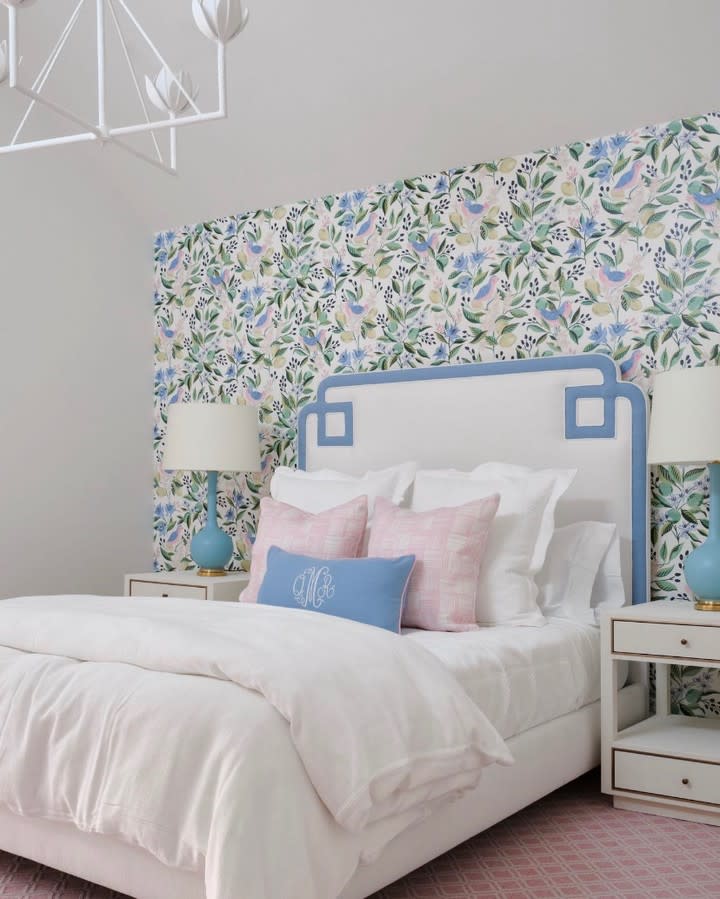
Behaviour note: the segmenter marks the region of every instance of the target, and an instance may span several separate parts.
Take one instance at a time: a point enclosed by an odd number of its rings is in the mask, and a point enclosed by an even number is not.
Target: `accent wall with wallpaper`
[[[204,502],[205,477],[188,473],[165,474],[160,467],[167,404],[184,399],[246,401],[260,408],[265,452],[263,478],[221,475],[219,505],[225,528],[236,537],[235,567],[248,557],[259,501],[275,464],[294,465],[296,413],[326,374],[381,368],[426,366],[586,351],[608,353],[619,363],[624,377],[646,386],[653,369],[718,360],[720,328],[720,115],[705,115],[536,152],[179,228],[156,236],[155,456],[155,554],[158,569],[189,566],[189,542]],[[652,471],[653,599],[685,592],[681,560],[707,529],[706,470],[669,467]],[[676,672],[675,703],[687,715],[720,710],[720,680],[708,671]]]

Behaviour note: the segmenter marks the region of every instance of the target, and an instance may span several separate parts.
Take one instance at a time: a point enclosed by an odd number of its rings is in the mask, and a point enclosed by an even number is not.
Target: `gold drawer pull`
[[[689,785],[689,779],[687,778],[682,778],[682,779],[681,783],[686,786]]]
[[[680,642],[681,642],[681,645],[686,646],[688,645],[688,641],[686,638],[682,638]]]

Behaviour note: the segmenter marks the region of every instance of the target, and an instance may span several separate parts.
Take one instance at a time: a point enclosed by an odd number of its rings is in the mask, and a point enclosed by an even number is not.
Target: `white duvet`
[[[377,854],[394,836],[439,804],[475,786],[485,765],[512,762],[502,738],[445,667],[415,642],[382,630],[315,613],[251,605],[203,603],[194,600],[81,597],[38,597],[0,602],[0,801],[17,814],[69,821],[86,831],[110,834],[144,848],[166,864],[205,873],[207,899],[334,899],[351,877],[359,861]]]

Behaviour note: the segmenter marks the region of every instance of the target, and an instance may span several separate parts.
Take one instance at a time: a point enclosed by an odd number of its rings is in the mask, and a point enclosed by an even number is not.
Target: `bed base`
[[[440,810],[396,838],[373,864],[360,866],[341,895],[341,899],[362,899],[534,802],[600,764],[600,705],[597,701],[571,713],[538,726],[506,741],[516,761],[512,767],[495,767],[485,774],[479,786],[461,799]],[[83,833],[67,823],[21,817],[0,808],[0,849],[32,860],[139,899],[206,899],[202,873],[168,868],[145,851],[104,835]],[[647,690],[644,684],[636,683],[621,689],[619,709],[622,728],[642,719],[647,715]]]

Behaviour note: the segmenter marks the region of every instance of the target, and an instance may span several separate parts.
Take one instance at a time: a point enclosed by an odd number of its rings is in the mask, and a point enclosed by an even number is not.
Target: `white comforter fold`
[[[246,605],[174,600],[85,597],[38,597],[0,602],[0,683],[0,801],[21,814],[72,820],[81,829],[114,834],[147,849],[168,864],[199,870],[204,863],[208,899],[286,899],[289,883],[296,898],[337,896],[363,854],[375,854],[394,835],[422,816],[431,805],[475,786],[485,765],[512,761],[502,739],[444,666],[414,642],[385,631],[310,612]],[[269,854],[286,859],[290,873],[278,872]]]

